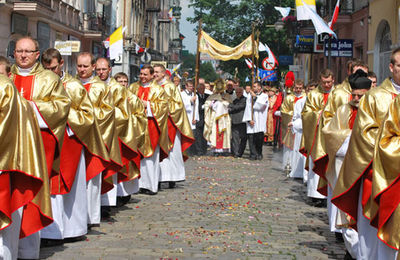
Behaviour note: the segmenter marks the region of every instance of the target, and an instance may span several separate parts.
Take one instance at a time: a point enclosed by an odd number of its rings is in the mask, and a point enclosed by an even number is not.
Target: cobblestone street
[[[135,195],[127,205],[113,211],[112,219],[91,230],[85,241],[65,244],[61,246],[42,248],[40,258],[58,259],[239,259],[343,259],[345,252],[343,243],[336,242],[334,234],[328,231],[327,208],[316,208],[311,205],[305,194],[306,188],[301,181],[286,178],[281,169],[280,153],[273,154],[272,148],[264,146],[264,159],[260,161],[250,161],[246,159],[235,159],[231,157],[195,157],[186,162],[187,182],[178,184],[176,189],[163,189],[155,196]]]

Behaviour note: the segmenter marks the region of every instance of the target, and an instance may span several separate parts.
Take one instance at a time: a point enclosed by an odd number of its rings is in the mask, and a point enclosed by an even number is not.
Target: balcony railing
[[[44,6],[51,8],[52,6],[52,0],[39,0],[35,1],[29,0],[8,0],[5,2],[11,3],[22,2],[26,2],[37,3]]]
[[[146,11],[149,12],[159,12],[161,11],[160,6],[161,5],[160,0],[147,0],[146,3]]]
[[[167,23],[171,22],[172,17],[171,20],[169,16],[169,11],[167,10],[163,10],[159,13],[158,14],[158,22],[161,23]]]

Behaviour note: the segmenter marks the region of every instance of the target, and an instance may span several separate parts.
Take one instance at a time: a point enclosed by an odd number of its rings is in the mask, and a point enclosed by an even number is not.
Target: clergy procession
[[[339,246],[343,259],[399,259],[400,233],[400,138],[400,47],[385,51],[390,57],[387,67],[379,67],[380,82],[366,59],[349,57],[336,63],[337,67],[345,67],[346,75],[336,73],[340,68],[331,69],[331,53],[328,66],[318,60],[308,62],[318,65],[310,75],[301,74],[298,68],[278,71],[278,60],[269,48],[260,41],[260,33],[252,24],[252,34],[234,48],[221,44],[203,31],[201,18],[198,27],[197,51],[193,78],[160,61],[142,61],[136,72],[113,70],[116,60],[110,46],[108,55],[83,51],[68,57],[58,48],[41,49],[38,40],[30,36],[16,38],[12,59],[0,55],[0,253],[0,259],[40,259],[43,248],[86,242],[108,235],[97,228],[119,221],[112,218],[115,212],[125,212],[125,220],[114,228],[129,230],[136,223],[141,223],[129,209],[136,200],[142,203],[134,208],[137,215],[147,203],[151,224],[131,235],[130,247],[134,248],[133,237],[142,236],[143,229],[161,228],[161,232],[143,236],[147,247],[157,244],[167,234],[168,245],[193,233],[197,240],[184,241],[191,249],[195,243],[204,243],[202,254],[190,251],[189,258],[195,259],[205,256],[209,250],[219,250],[223,245],[209,242],[209,238],[230,235],[223,243],[225,249],[216,259],[227,251],[241,257],[275,258],[270,254],[258,255],[262,250],[250,251],[248,238],[260,235],[255,244],[264,248],[295,243],[298,235],[306,237],[299,224],[302,220],[310,225],[310,230],[319,228],[307,213],[300,217],[285,208],[293,194],[279,195],[278,190],[289,187],[291,193],[306,193],[294,203],[295,210],[302,210],[303,205],[298,201],[306,202],[312,212],[324,212],[321,236],[332,237]],[[200,75],[200,53],[209,55],[213,60],[228,61],[244,58],[249,70],[241,71],[234,67],[235,75],[219,73],[215,81]],[[336,21],[333,16],[329,26],[303,1],[296,3],[304,9],[297,10],[298,18],[305,13],[316,29],[316,35],[327,34],[330,53],[331,40],[338,40],[332,26]],[[277,223],[282,214],[288,220],[287,225],[256,225],[256,231],[244,232],[238,228],[243,223],[249,228],[263,217]],[[170,232],[168,225],[177,226],[194,218],[191,230]],[[180,202],[195,201],[187,208],[170,199],[167,194],[174,194]],[[252,194],[244,203],[226,202],[247,194]],[[153,212],[148,208],[156,208],[155,201],[169,208]],[[115,241],[122,243],[123,239],[117,236],[110,239],[110,249]],[[267,55],[262,62],[264,69],[258,67],[261,52]],[[146,256],[154,258],[156,250],[152,247]],[[216,224],[236,227],[229,232]],[[212,213],[208,224],[203,216],[204,212]],[[302,253],[306,259],[319,258],[312,254]],[[287,235],[294,238],[290,242],[278,237]],[[240,235],[240,242],[231,243],[230,239]],[[194,193],[194,188],[205,194],[205,198]],[[170,214],[179,220],[167,221]],[[173,251],[184,254],[181,246]],[[244,217],[244,221],[235,221],[236,216]],[[122,44],[118,54],[125,55]],[[261,208],[267,205],[275,205],[267,210]],[[285,17],[284,10],[274,7]],[[123,28],[119,27],[120,34],[122,43]],[[287,254],[296,259],[298,253]],[[233,246],[242,247],[235,252]]]
[[[128,77],[122,73],[112,78],[110,61],[102,57],[95,58],[91,53],[83,52],[78,55],[76,63],[76,75],[72,76],[63,69],[64,61],[58,49],[50,48],[40,54],[38,42],[27,35],[16,42],[15,55],[15,64],[11,65],[5,57],[0,57],[2,104],[2,142],[1,202],[0,259],[39,259],[40,247],[83,240],[91,227],[100,225],[101,219],[109,216],[110,208],[128,203],[132,194],[140,194],[156,195],[162,183],[168,183],[169,188],[174,188],[177,182],[185,181],[185,169],[186,151],[194,142],[193,132],[180,91],[166,75],[166,69],[161,65],[154,66],[144,65],[141,70],[139,82],[128,85]]]

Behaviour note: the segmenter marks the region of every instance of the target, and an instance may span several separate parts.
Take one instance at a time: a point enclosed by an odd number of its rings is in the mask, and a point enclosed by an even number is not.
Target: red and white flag
[[[144,52],[144,50],[141,46],[140,48],[140,44],[139,46],[136,42],[135,45],[135,50],[136,54],[138,54]]]
[[[247,58],[245,60],[246,64],[250,70],[251,69],[253,69],[251,68],[255,65],[253,65],[251,60]]]
[[[331,30],[332,28],[333,30],[333,27],[337,20],[339,13],[340,4],[340,0],[337,0],[337,1],[334,11],[331,21],[328,24]]]

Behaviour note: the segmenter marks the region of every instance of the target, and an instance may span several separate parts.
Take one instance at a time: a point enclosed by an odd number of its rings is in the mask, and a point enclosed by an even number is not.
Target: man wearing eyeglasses
[[[48,174],[50,179],[50,194],[57,194],[61,187],[62,179],[59,169],[59,158],[65,129],[70,106],[70,101],[58,76],[52,72],[44,69],[38,60],[40,54],[39,50],[39,46],[36,40],[26,36],[21,38],[17,41],[14,53],[16,64],[13,65],[11,71],[11,77],[15,85],[20,93],[25,99],[29,100],[36,113],[45,149]],[[19,258],[24,258],[35,259],[39,257],[40,241],[40,237],[38,232],[43,226],[40,221],[35,223],[38,227],[33,234],[26,234],[31,236],[24,238],[20,242]],[[51,195],[51,199],[55,199],[55,195]]]

